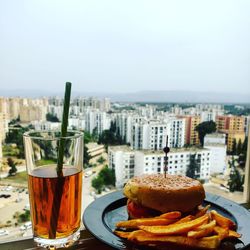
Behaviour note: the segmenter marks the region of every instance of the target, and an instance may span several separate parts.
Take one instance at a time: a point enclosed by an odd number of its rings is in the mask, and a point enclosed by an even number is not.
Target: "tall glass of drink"
[[[51,131],[32,131],[24,134],[25,157],[28,175],[28,182],[31,216],[34,238],[35,242],[40,246],[50,248],[66,247],[71,245],[79,238],[79,234],[81,219],[82,176],[83,156],[83,133],[75,131],[68,131],[65,137],[61,137],[61,132]],[[58,172],[58,158],[60,148],[59,144],[63,142],[64,145],[63,150],[63,164],[62,171]]]

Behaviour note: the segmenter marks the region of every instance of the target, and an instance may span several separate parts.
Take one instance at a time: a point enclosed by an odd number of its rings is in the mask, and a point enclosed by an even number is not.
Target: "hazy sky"
[[[125,92],[145,90],[187,90],[250,93],[250,0],[153,0],[149,1],[143,0],[99,0],[0,0],[0,89],[36,89],[63,90],[65,81],[71,81],[75,90],[90,92]]]

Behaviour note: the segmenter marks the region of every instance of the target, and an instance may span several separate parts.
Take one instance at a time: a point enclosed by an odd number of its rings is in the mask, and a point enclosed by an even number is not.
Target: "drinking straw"
[[[65,178],[63,178],[63,162],[64,152],[65,142],[65,138],[67,135],[68,118],[70,102],[71,88],[71,84],[70,82],[66,82],[65,89],[64,103],[63,112],[63,116],[61,128],[61,137],[59,143],[58,155],[57,170],[56,168],[57,174],[57,182],[55,186],[54,194],[51,213],[50,222],[49,234],[49,238],[52,239],[56,238],[56,234],[58,221],[59,214],[61,203],[62,196],[64,187]]]

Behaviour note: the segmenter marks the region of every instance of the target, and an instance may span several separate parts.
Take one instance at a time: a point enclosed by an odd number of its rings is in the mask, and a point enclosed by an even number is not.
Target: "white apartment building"
[[[185,131],[186,133],[185,125],[186,127],[185,119],[181,118],[168,118],[170,119],[166,120],[167,126],[168,144],[169,147],[172,148],[183,147],[185,144],[185,138],[186,136]]]
[[[116,176],[117,180],[116,184],[118,188],[122,187],[127,182],[129,178],[140,175],[145,174],[155,174],[164,172],[164,159],[165,155],[163,151],[143,150],[132,150],[127,146],[114,146],[109,148],[109,167],[115,169]],[[210,150],[206,149],[196,148],[174,148],[176,149],[171,149],[168,155],[168,173],[178,175],[185,175],[188,167],[190,163],[190,156],[195,155],[200,170],[196,173],[199,177],[201,179],[208,181],[210,174],[211,158],[210,160],[211,154]]]
[[[139,106],[137,109],[137,111],[140,117],[141,116],[149,119],[153,119],[156,112],[156,106],[146,104],[145,106]]]
[[[122,188],[127,181],[134,176],[134,172],[135,162],[134,163],[135,154],[133,150],[127,146],[113,146],[108,148],[108,154],[109,168],[111,168],[115,170],[116,183],[116,187],[121,188]]]
[[[161,150],[165,147],[166,143],[167,135],[168,137],[168,145],[172,148],[179,147],[183,147],[185,143],[185,133],[186,129],[185,128],[186,124],[185,123],[185,119],[181,118],[169,117],[164,120],[150,120],[142,119],[138,122],[132,122],[132,133],[131,144],[134,149],[142,149]]]
[[[98,98],[88,97],[79,97],[72,100],[72,106],[76,106],[79,108],[79,112],[82,113],[88,108],[94,109],[98,109],[105,112],[109,111],[111,107],[110,100],[109,98],[97,99]],[[77,115],[76,113],[75,115]]]
[[[96,127],[97,131],[97,134],[100,134],[105,130],[109,129],[111,124],[111,120],[107,113],[99,110],[89,110],[86,112],[85,123],[85,128],[89,133],[93,133],[93,131]]]
[[[144,149],[159,150],[163,149],[166,144],[167,132],[167,124],[163,122],[156,120],[149,120],[151,121],[143,120],[139,121],[141,122],[137,122],[133,123],[132,130],[132,141],[131,146],[132,144],[133,149]]]
[[[226,134],[220,133],[210,133],[212,134],[207,134],[204,138],[204,144],[210,144],[210,143],[214,144],[218,143],[216,144],[221,144],[226,145]]]
[[[34,129],[39,131],[42,130],[60,130],[61,126],[61,123],[60,122],[56,122],[42,121],[35,121],[31,123],[34,127]]]
[[[226,170],[227,162],[226,153],[227,149],[226,142],[226,134],[214,133],[213,134],[209,134],[205,136],[204,141],[204,148],[209,149],[211,153],[211,166],[210,170],[211,174],[222,173]]]
[[[74,129],[72,128],[76,129],[85,130],[86,121],[83,117],[75,116],[71,116],[68,120],[68,125],[70,129]]]
[[[180,105],[176,105],[170,108],[170,113],[176,115],[182,115],[183,113],[183,111],[181,107],[178,106]]]
[[[125,113],[118,113],[114,118],[116,125],[119,130],[120,135],[125,139],[126,143],[132,143],[132,130],[133,118],[133,114],[131,113],[127,113],[123,112]]]

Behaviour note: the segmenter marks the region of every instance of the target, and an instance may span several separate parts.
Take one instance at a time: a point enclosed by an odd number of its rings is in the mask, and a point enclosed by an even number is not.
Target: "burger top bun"
[[[166,179],[163,174],[155,174],[153,175],[144,175],[133,178],[129,180],[125,186],[123,191],[125,196],[134,202],[141,205],[149,208],[154,209],[163,213],[171,211],[189,212],[201,204],[205,197],[205,193],[204,189],[202,185],[199,181],[193,179],[185,176],[175,175],[166,175]]]

